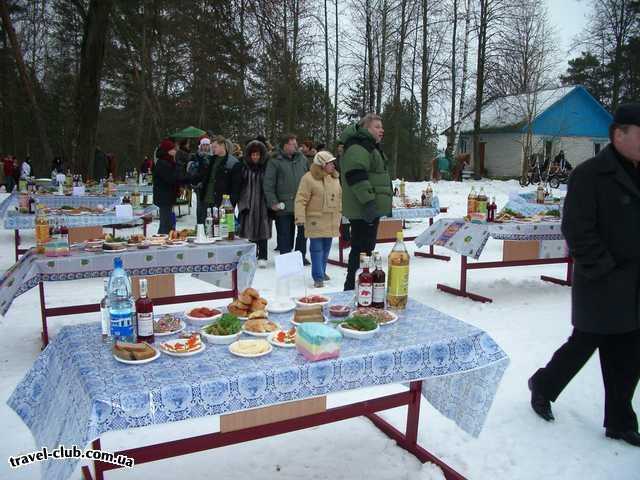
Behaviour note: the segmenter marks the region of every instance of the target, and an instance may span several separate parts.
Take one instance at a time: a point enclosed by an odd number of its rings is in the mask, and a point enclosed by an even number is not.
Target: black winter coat
[[[233,206],[237,204],[240,196],[242,185],[242,164],[237,158],[228,153],[224,161],[219,164],[215,177],[215,182],[213,192],[213,205],[218,206],[222,203],[222,195],[226,194],[230,195],[230,200]],[[192,167],[198,171],[193,180],[196,186],[199,201],[207,198],[210,176],[214,173],[211,169],[214,163],[211,156],[196,155],[193,161],[199,165]]]
[[[570,177],[563,211],[562,230],[575,263],[572,293],[572,323],[576,329],[586,332],[601,334],[619,334],[640,329],[640,249],[637,244],[640,237],[640,190],[622,165],[615,149],[610,144],[597,155],[575,168]]]
[[[153,168],[153,201],[156,206],[161,207],[171,207],[175,205],[177,196],[178,187],[190,181],[189,177],[184,175],[177,167],[175,162],[160,158],[156,162]]]

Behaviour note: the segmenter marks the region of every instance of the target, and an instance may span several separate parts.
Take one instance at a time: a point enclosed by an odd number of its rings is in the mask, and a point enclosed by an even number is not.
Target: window
[[[463,138],[461,138],[460,141],[459,149],[459,153],[466,153],[467,151],[467,140]]]

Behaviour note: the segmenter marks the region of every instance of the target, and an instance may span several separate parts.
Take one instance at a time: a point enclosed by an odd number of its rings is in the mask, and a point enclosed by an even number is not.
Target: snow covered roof
[[[520,129],[526,122],[528,105],[532,106],[533,120],[576,88],[576,86],[567,86],[554,89],[544,90],[533,93],[500,97],[488,103],[482,108],[481,125],[481,130],[486,131]],[[473,131],[475,111],[471,111],[463,118],[460,132],[469,132]]]

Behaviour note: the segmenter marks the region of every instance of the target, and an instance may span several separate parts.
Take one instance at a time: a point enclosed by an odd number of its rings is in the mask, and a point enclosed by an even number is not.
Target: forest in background
[[[333,148],[343,128],[369,110],[383,115],[385,126],[385,147],[394,176],[422,180],[435,153],[439,133],[449,127],[449,143],[455,145],[462,116],[472,111],[476,131],[474,148],[479,148],[480,106],[499,96],[532,92],[561,85],[582,84],[611,111],[621,102],[640,99],[640,0],[584,0],[591,19],[575,43],[574,50],[582,53],[565,66],[544,0],[237,0],[0,0],[0,152],[32,157],[36,175],[48,175],[53,156],[61,155],[73,169],[91,177],[95,145],[117,156],[120,172],[138,165],[162,137],[190,125],[229,137],[239,144],[260,134],[274,141],[283,133],[292,132]],[[536,114],[526,105],[526,117]]]

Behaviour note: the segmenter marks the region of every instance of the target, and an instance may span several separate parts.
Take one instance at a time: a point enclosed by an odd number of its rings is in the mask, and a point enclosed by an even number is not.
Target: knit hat
[[[203,137],[200,141],[199,145],[207,145],[211,143],[210,139],[206,137]]]
[[[175,148],[175,144],[172,140],[168,139],[163,139],[158,148],[166,153]]]
[[[336,159],[330,152],[326,151],[321,151],[316,154],[313,160],[313,163],[321,167],[323,167],[327,164],[331,162],[334,162]]]
[[[614,113],[613,120],[614,123],[622,125],[633,125],[640,126],[640,103],[627,103],[619,106]]]

